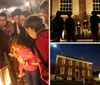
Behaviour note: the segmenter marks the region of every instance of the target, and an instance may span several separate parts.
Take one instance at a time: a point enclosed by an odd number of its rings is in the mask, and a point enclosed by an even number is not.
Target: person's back
[[[97,16],[91,16],[90,20],[91,24],[91,29],[98,29],[99,17]]]
[[[90,17],[91,29],[92,34],[94,43],[96,40],[98,43],[99,39],[98,34],[99,29],[98,24],[100,21],[100,20],[95,11],[92,11],[92,16]]]
[[[59,30],[63,29],[64,22],[62,17],[55,17],[53,21],[54,21],[56,27],[55,28]]]
[[[73,32],[75,30],[75,26],[74,19],[70,18],[68,18],[65,20],[65,24],[66,30],[67,30],[71,32]]]
[[[62,17],[61,16],[61,12],[59,11],[57,11],[56,16],[53,21],[54,25],[54,28],[53,28],[55,32],[55,41],[59,42],[61,37],[62,37],[62,32],[64,29],[64,22]]]
[[[75,23],[73,18],[71,18],[72,13],[70,11],[68,14],[68,17],[65,21],[65,26],[68,37],[68,42],[70,42],[71,36],[73,41],[74,43],[75,41],[75,32],[74,34],[75,30]]]

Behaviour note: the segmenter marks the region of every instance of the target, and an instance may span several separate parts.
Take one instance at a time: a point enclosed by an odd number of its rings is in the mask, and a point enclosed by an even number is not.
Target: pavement
[[[80,81],[73,81],[61,80],[53,80],[55,81],[51,81],[50,84],[51,85],[100,85],[100,82],[92,81],[86,81],[85,84],[82,83],[84,82]]]

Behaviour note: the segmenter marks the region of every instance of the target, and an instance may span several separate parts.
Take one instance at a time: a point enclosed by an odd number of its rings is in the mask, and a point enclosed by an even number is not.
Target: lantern
[[[9,69],[8,65],[5,65],[7,66],[2,66],[4,67],[0,68],[0,85],[12,85],[11,80]]]
[[[99,79],[100,77],[100,72],[98,75]]]

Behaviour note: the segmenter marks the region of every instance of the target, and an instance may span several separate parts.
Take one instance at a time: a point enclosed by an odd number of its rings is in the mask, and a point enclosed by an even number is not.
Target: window
[[[82,70],[82,76],[85,76],[85,70]]]
[[[60,69],[60,74],[64,74],[65,70],[64,66],[63,68],[62,66]]]
[[[87,71],[87,76],[90,77],[90,71]]]
[[[93,11],[96,11],[98,15],[99,13],[100,15],[100,0],[93,0]]]
[[[72,0],[60,0],[60,12],[61,10],[62,14],[66,14],[68,12],[72,12]]]
[[[72,69],[70,68],[68,68],[68,75],[72,75]]]
[[[80,74],[78,69],[75,69],[75,78],[77,78],[81,75],[78,74]]]
[[[76,62],[76,66],[79,66],[79,62],[77,60]]]
[[[85,67],[85,63],[82,63],[82,67]]]
[[[66,59],[62,59],[62,64],[65,64]]]
[[[69,60],[69,65],[72,65],[72,60]]]
[[[90,68],[90,64],[87,64],[87,68]]]

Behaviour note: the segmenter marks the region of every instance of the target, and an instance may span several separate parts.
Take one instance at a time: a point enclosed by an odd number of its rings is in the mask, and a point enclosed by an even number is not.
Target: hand
[[[18,74],[18,77],[21,78],[26,74],[24,73],[20,74],[22,73]]]
[[[8,54],[10,57],[14,57],[14,54],[10,53]]]

